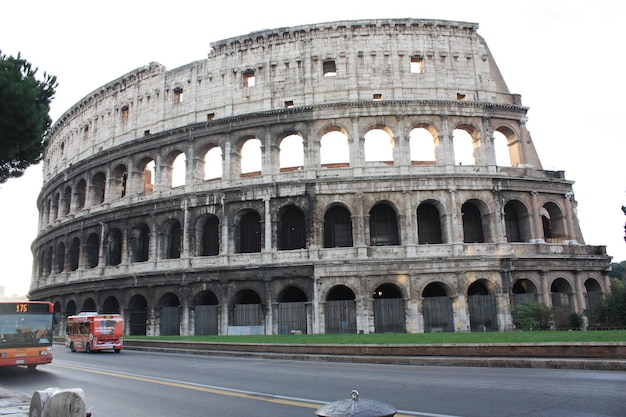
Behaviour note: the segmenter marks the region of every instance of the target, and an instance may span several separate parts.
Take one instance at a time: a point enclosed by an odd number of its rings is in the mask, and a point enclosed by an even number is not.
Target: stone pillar
[[[448,166],[453,166],[455,161],[454,157],[453,142],[452,136],[449,130],[448,119],[446,115],[441,115],[443,131],[438,135],[438,145],[436,149],[436,156],[438,164]]]
[[[552,304],[552,303],[550,291],[550,287],[548,281],[548,272],[546,271],[540,271],[541,287],[543,302],[543,304],[551,308]]]
[[[538,191],[531,191],[531,204],[532,214],[530,218],[530,223],[532,236],[531,240],[535,241],[544,242],[543,228],[543,224],[541,216],[540,209],[538,201]]]
[[[575,296],[574,298],[577,305],[574,306],[574,311],[580,313],[584,312],[586,307],[585,292],[584,281],[583,283],[584,277],[583,272],[578,270],[574,272],[574,286]]]

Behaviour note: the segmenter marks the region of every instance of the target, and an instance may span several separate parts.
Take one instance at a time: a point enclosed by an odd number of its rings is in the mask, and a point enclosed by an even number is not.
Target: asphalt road
[[[351,389],[359,390],[361,399],[380,401],[398,409],[397,417],[405,415],[440,417],[495,417],[516,416],[533,417],[626,416],[626,373],[611,371],[411,366],[337,363],[306,361],[248,359],[125,351],[120,354],[108,353],[71,353],[61,347],[56,347],[53,365],[40,366],[33,374],[22,368],[0,369],[0,386],[30,396],[36,390],[50,387],[82,388],[86,395],[88,407],[93,407],[93,417],[133,417],[138,415],[150,417],[195,416],[257,417],[284,416],[294,417],[315,416],[315,411],[324,404],[350,398]]]

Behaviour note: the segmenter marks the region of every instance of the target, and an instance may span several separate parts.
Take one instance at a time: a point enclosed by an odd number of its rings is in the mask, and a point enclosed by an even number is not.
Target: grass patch
[[[276,335],[222,336],[125,336],[125,340],[156,340],[187,341],[221,343],[251,343],[274,344],[452,344],[475,343],[491,344],[530,343],[561,343],[626,342],[626,330],[605,330],[601,331],[538,331],[463,333],[430,333],[404,334],[352,334]]]

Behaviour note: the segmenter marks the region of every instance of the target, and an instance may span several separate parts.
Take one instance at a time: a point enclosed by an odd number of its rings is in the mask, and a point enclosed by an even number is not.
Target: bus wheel
[[[86,346],[85,350],[86,352],[87,353],[91,353],[91,348],[90,343],[87,343]]]
[[[71,352],[76,352],[76,350],[73,342],[71,342],[69,346]]]
[[[115,353],[120,353],[121,351],[121,349],[114,349]]]
[[[38,364],[31,364],[27,365],[27,367],[29,371],[34,371],[36,369],[37,365]]]

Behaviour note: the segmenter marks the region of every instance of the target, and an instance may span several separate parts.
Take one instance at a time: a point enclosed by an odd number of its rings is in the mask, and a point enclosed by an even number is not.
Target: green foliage
[[[33,68],[29,62],[21,58],[20,54],[16,57],[3,55],[0,50],[0,183],[4,183],[10,178],[20,177],[29,166],[40,161],[47,143],[46,136],[51,125],[49,110],[57,86],[56,77],[44,73],[44,82],[36,79],[37,68]]]
[[[610,278],[614,278],[619,280],[623,283],[626,284],[626,261],[622,261],[619,263],[611,263],[611,271],[608,272]]]
[[[589,324],[591,328],[622,328],[626,327],[626,287],[623,282],[617,279],[613,279],[611,285],[611,293],[607,296],[599,306],[587,311],[587,315],[589,319]]]
[[[512,310],[512,314],[513,322],[516,328],[522,330],[546,330],[550,329],[553,318],[553,311],[551,308],[539,303],[531,302],[524,302],[515,305]]]

